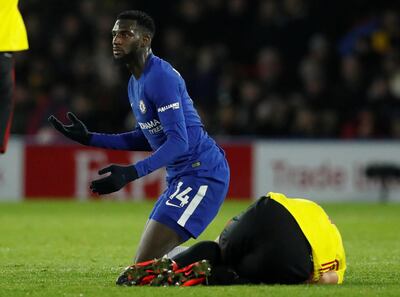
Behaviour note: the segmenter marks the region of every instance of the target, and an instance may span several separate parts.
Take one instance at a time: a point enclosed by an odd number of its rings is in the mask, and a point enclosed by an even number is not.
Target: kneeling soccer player
[[[186,286],[198,284],[222,285],[239,284],[298,284],[303,283],[342,284],[346,267],[345,254],[340,233],[323,209],[317,204],[309,200],[287,198],[282,194],[270,192],[249,207],[246,211],[232,219],[221,233],[217,241],[203,241],[196,244],[169,259],[165,258],[136,264],[127,268],[117,280],[117,284],[136,285],[181,285]]]

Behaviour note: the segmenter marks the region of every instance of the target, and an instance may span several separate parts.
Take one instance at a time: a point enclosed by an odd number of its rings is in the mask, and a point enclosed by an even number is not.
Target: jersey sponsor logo
[[[161,125],[160,121],[156,120],[158,119],[153,119],[153,120],[146,122],[138,122],[139,125],[141,129],[151,129],[156,127],[160,125]]]
[[[171,109],[175,110],[180,108],[180,106],[179,102],[174,102],[176,103],[172,103],[165,106],[160,107],[156,110],[159,112],[164,112],[170,109]]]
[[[140,100],[139,103],[139,108],[142,114],[146,113],[146,107],[143,100]]]
[[[151,134],[154,134],[159,132],[163,130],[163,128],[160,121],[156,119],[153,119],[153,120],[146,122],[138,122],[139,126],[142,130],[149,130],[147,131]]]

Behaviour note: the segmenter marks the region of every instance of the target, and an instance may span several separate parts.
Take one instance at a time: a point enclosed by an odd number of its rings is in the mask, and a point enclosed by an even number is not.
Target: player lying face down
[[[194,285],[199,283],[217,285],[246,284],[299,284],[303,283],[316,284],[342,284],[346,267],[345,254],[340,234],[338,230],[321,207],[312,201],[301,199],[290,199],[279,193],[268,193],[266,197],[262,197],[245,211],[231,220],[221,233],[217,241],[203,241],[196,244],[176,255],[169,254],[170,259],[157,260],[127,268],[117,281],[117,284],[138,285]],[[145,267],[149,272],[142,274],[136,273]]]

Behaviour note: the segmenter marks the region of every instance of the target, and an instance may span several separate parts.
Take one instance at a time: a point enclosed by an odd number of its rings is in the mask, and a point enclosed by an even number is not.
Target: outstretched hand
[[[60,121],[52,114],[48,119],[52,126],[61,133],[65,136],[81,144],[88,145],[92,136],[90,132],[87,129],[83,122],[78,119],[72,112],[67,112],[67,118],[73,123],[70,125],[65,125]]]
[[[114,165],[114,164],[102,169],[97,172],[101,175],[106,173],[110,173],[110,175],[97,180],[92,181],[90,188],[92,192],[100,195],[107,194],[118,191],[128,183],[138,178],[138,174],[136,169],[134,165],[126,166]]]

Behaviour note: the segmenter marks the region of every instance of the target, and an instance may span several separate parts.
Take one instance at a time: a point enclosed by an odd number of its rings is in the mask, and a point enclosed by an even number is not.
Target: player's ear
[[[151,41],[152,39],[150,34],[146,32],[144,32],[141,39],[141,46],[144,47],[150,47],[151,43]]]

